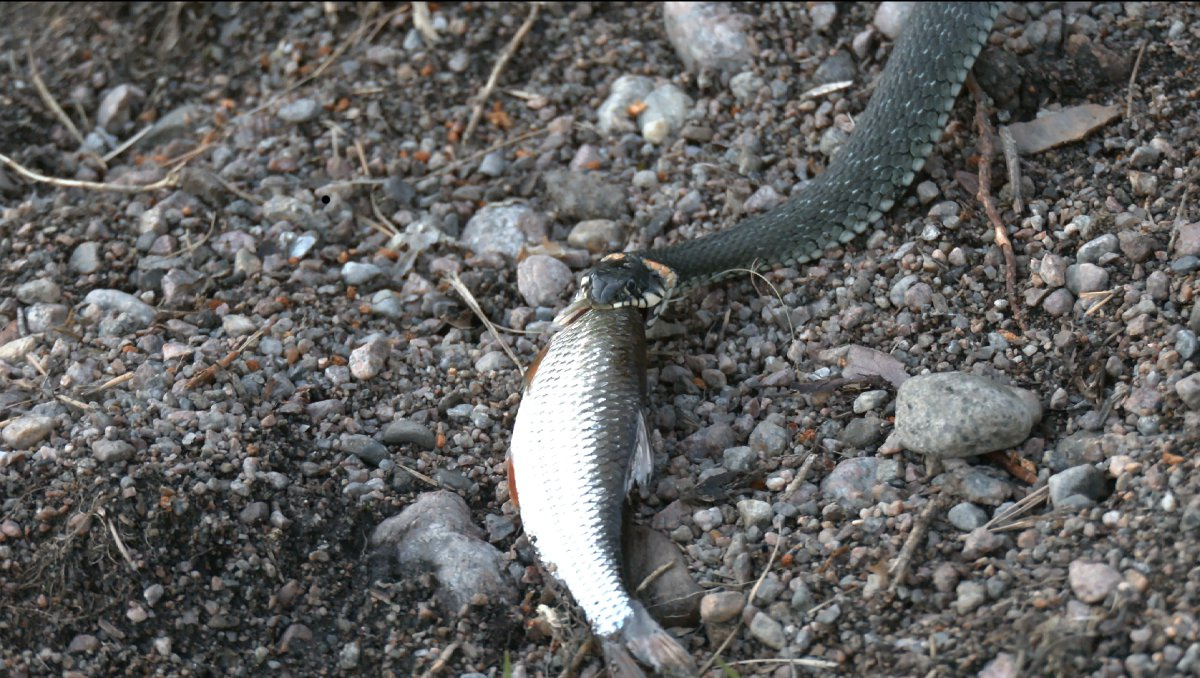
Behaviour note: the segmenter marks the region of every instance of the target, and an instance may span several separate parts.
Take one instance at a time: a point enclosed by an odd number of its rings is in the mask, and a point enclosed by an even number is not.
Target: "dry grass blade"
[[[433,478],[414,469],[402,463],[397,462],[396,466],[418,479],[433,487],[441,488],[441,486],[439,482]]]
[[[1147,40],[1143,40],[1140,46],[1133,66],[1128,84],[1126,99],[1125,114],[1126,121],[1131,119],[1134,90],[1141,65],[1148,44]]]
[[[496,327],[483,312],[475,297],[456,274],[450,274],[446,279],[451,286],[459,295],[471,310],[480,320],[505,353],[519,369],[524,376],[525,367],[505,341],[501,337]]]
[[[134,378],[134,373],[130,372],[126,373],[110,379],[103,383],[85,392],[84,395],[93,395],[100,392],[117,386]]]
[[[414,27],[419,31],[423,39],[431,46],[435,44],[439,41],[439,37],[435,28],[432,23],[429,2],[412,2],[413,14],[412,19]]]
[[[146,126],[101,158],[107,163],[119,156],[134,145],[154,129],[154,124]]]
[[[769,287],[772,293],[786,310],[787,304],[782,300],[782,295],[778,289],[767,277],[757,270],[753,266],[750,268],[736,269],[732,269],[731,272],[744,272],[748,274],[753,278],[760,280]],[[795,327],[792,321],[790,313],[786,315],[789,328],[789,336],[795,336]]]
[[[129,551],[114,524],[108,517],[103,508],[97,509],[97,514],[105,524],[118,550],[128,565],[131,571],[136,574],[138,570],[136,563],[133,560]]]
[[[1018,518],[1024,515],[1043,502],[1049,497],[1049,486],[1044,486],[1032,492],[1001,513],[993,517],[983,528],[994,531],[1002,530]]]
[[[67,188],[80,188],[90,190],[124,193],[140,193],[169,188],[178,187],[179,180],[178,171],[172,170],[164,178],[150,184],[138,185],[117,184],[51,177],[39,173],[23,166],[4,154],[0,154],[0,162],[9,167],[18,174],[32,181]]]
[[[784,540],[783,534],[779,534],[768,561],[748,595],[747,600],[753,601],[762,583],[774,564]],[[732,640],[737,635],[744,623],[740,615],[736,626],[700,669],[699,674],[704,675],[716,662]]]
[[[501,72],[515,53],[522,40],[532,27],[540,10],[540,2],[533,2],[530,6],[530,12],[509,43],[498,58],[484,87],[476,97],[470,120],[462,136],[462,144],[466,144],[472,135],[482,116],[485,104],[495,87]]]
[[[726,662],[726,666],[743,666],[767,664],[789,664],[795,667],[819,669],[836,669],[840,665],[835,662],[813,658],[766,658],[764,659],[750,659]]]

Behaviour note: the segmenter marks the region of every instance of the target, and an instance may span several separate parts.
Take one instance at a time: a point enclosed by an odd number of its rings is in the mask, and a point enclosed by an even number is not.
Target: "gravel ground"
[[[875,6],[820,3],[741,5],[742,16],[673,17],[669,32],[659,5],[546,5],[507,65],[465,144],[474,98],[530,10],[524,5],[436,5],[424,24],[407,4],[18,5],[0,30],[0,153],[48,177],[165,188],[117,192],[30,182],[9,165],[0,170],[0,587],[0,656],[6,675],[469,675],[597,673],[583,620],[537,569],[508,496],[503,461],[519,398],[520,373],[500,344],[528,365],[579,274],[601,251],[688,239],[774,205],[822,169],[862,109],[891,44]],[[633,502],[632,556],[672,554],[678,564],[649,595],[684,599],[668,616],[701,662],[716,652],[741,675],[787,675],[827,664],[848,675],[1200,675],[1200,377],[1198,373],[1200,230],[1196,210],[1200,14],[1194,4],[1038,3],[1005,7],[978,75],[1002,124],[1088,103],[1118,106],[1119,117],[1075,142],[1022,158],[1020,213],[998,156],[993,190],[1016,257],[1015,291],[974,190],[980,154],[968,96],[958,103],[946,138],[884,228],[811,265],[689,292],[654,326],[650,376],[656,484]],[[965,437],[925,450],[918,433],[948,425],[1010,438],[1005,453],[956,459]],[[449,283],[456,275],[493,322],[525,333],[491,334]],[[921,374],[943,372],[971,394],[947,403]],[[686,21],[698,21],[726,43],[688,39]],[[846,80],[852,85],[809,97],[811,87]]]

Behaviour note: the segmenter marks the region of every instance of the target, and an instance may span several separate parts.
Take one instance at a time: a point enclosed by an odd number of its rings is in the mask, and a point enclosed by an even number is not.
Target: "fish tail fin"
[[[620,640],[603,640],[601,643],[606,665],[610,678],[646,678],[645,674],[637,664],[630,652]]]
[[[691,656],[681,644],[655,621],[641,604],[634,603],[634,614],[621,630],[619,640],[624,646],[621,650],[629,649],[624,654],[627,659],[630,651],[639,660],[663,675],[675,677],[692,676],[696,675],[696,666]],[[627,675],[640,676],[642,672],[628,674],[615,672],[619,669],[629,670],[612,660],[608,645],[617,645],[617,640],[605,642],[605,655],[610,658],[609,664],[611,672],[623,677]]]

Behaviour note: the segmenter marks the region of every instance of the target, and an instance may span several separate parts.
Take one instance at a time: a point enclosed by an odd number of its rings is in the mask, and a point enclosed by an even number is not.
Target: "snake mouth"
[[[679,278],[671,268],[639,256],[622,253],[607,255],[581,279],[580,294],[592,308],[610,308],[631,307],[645,309],[652,309],[661,305],[671,297]]]

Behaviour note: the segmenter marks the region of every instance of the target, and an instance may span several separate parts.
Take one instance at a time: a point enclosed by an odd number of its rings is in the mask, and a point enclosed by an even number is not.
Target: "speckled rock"
[[[755,50],[754,41],[743,31],[748,19],[732,12],[725,3],[707,2],[666,2],[663,7],[666,34],[679,58],[689,70],[698,71],[711,69],[729,72],[738,72],[751,60]]]
[[[864,507],[873,503],[872,492],[876,482],[876,474],[879,464],[879,459],[874,457],[849,458],[840,462],[821,484],[822,495],[847,507],[855,509]]]
[[[515,258],[523,246],[541,242],[548,235],[545,216],[525,204],[510,202],[487,205],[479,209],[468,222],[462,233],[461,242],[475,253],[497,252]]]
[[[54,430],[55,423],[53,418],[40,415],[26,415],[10,420],[4,428],[2,434],[3,441],[6,446],[16,449],[26,449],[42,441]]]
[[[940,458],[968,457],[1016,446],[1025,439],[1042,414],[1035,395],[1026,391],[998,384],[981,376],[957,372],[915,376],[902,384],[897,395],[895,429],[896,441],[907,449]]]
[[[573,276],[569,268],[559,260],[545,255],[532,255],[522,260],[517,266],[517,286],[523,297],[530,306],[554,306],[564,299],[566,288],[573,282]]]

